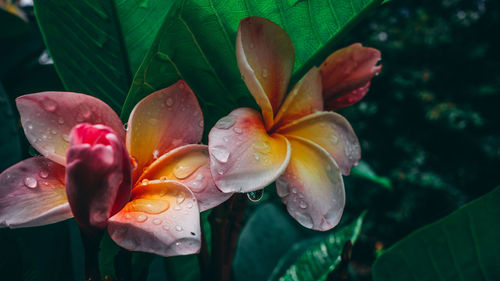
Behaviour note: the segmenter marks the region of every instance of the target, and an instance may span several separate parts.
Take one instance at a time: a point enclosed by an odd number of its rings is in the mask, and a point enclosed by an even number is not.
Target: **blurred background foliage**
[[[363,101],[340,112],[350,121],[361,142],[364,162],[351,177],[346,177],[347,206],[340,226],[327,234],[305,230],[289,217],[272,188],[268,188],[259,202],[251,203],[245,215],[245,225],[241,234],[233,267],[234,280],[273,280],[287,269],[291,253],[297,256],[310,246],[325,242],[332,233],[355,221],[364,210],[368,211],[353,249],[350,265],[343,268],[344,274],[334,271],[328,280],[371,280],[373,262],[384,250],[416,229],[445,216],[464,204],[492,190],[499,182],[495,175],[500,167],[500,115],[497,110],[500,102],[499,38],[494,31],[500,24],[500,2],[493,0],[409,0],[389,2],[372,12],[340,40],[337,47],[344,47],[355,41],[382,51],[383,72],[372,82],[371,90]],[[0,44],[0,106],[2,110],[1,170],[30,155],[29,146],[22,133],[14,105],[15,96],[46,90],[63,90],[34,19],[32,7],[23,7],[27,20],[16,35],[12,35]],[[50,226],[18,230],[0,229],[0,271],[7,280],[62,280],[81,279],[81,247],[74,222],[69,221]],[[147,260],[146,271],[149,265],[149,278],[144,274],[137,280],[197,280],[196,257],[162,258],[140,255],[134,260]],[[372,180],[365,175],[371,170]]]

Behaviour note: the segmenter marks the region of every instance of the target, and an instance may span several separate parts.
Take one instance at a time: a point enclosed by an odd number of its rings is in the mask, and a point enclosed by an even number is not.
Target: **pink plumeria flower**
[[[90,233],[106,228],[114,242],[129,250],[148,252],[164,256],[197,253],[200,247],[200,229],[199,212],[214,207],[229,198],[231,194],[224,194],[217,189],[210,174],[208,150],[207,146],[199,144],[203,131],[203,116],[195,95],[183,80],[174,85],[154,93],[140,101],[131,112],[126,131],[114,111],[99,99],[81,94],[65,92],[45,92],[19,97],[16,101],[25,133],[32,146],[45,156],[30,158],[20,162],[0,174],[0,226],[15,227],[37,226],[61,221],[74,216],[83,231]]]
[[[250,108],[239,108],[217,122],[209,135],[209,145],[211,172],[217,186],[224,192],[249,192],[261,189],[275,181],[278,195],[287,206],[288,211],[299,223],[308,228],[325,231],[334,227],[340,220],[345,203],[345,195],[342,174],[348,175],[351,167],[359,162],[361,155],[360,147],[356,136],[347,120],[337,113],[322,111],[324,106],[322,80],[328,82],[331,74],[327,71],[333,66],[328,66],[329,58],[320,72],[317,67],[313,67],[292,89],[289,94],[285,97],[293,66],[294,53],[290,38],[279,26],[264,18],[250,17],[241,21],[237,36],[236,48],[238,65],[243,79],[260,108],[262,113]],[[353,82],[338,92],[336,88],[332,93],[341,96],[358,84]],[[354,73],[345,77],[354,77]],[[330,98],[330,92],[325,97]]]

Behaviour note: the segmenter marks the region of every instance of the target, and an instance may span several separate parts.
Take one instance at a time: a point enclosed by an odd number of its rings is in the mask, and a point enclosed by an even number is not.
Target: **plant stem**
[[[227,201],[214,209],[210,215],[209,218],[212,228],[212,275],[211,273],[212,280],[223,281],[229,281],[231,276],[231,267],[236,247],[238,236],[242,226],[241,224],[246,207],[248,202],[246,194],[235,194]]]
[[[85,281],[100,281],[101,279],[99,267],[99,257],[100,243],[103,233],[103,231],[92,233],[85,232],[80,229],[84,249],[85,263],[84,261],[85,273]]]

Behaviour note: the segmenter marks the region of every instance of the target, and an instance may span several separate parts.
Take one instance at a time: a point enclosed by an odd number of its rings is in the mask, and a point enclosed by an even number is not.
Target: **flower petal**
[[[131,186],[131,166],[128,154],[123,143],[111,128],[101,125],[79,124],[70,133],[70,146],[67,151],[66,184],[66,191],[71,208],[77,222],[83,230],[91,232],[97,229],[102,229],[106,227],[108,219],[120,210],[129,201]]]
[[[69,145],[69,133],[74,126],[79,123],[104,124],[115,130],[120,139],[124,140],[125,132],[121,120],[111,108],[102,101],[94,97],[82,94],[69,92],[42,92],[23,96],[16,98],[16,104],[21,116],[21,122],[28,140],[35,149],[48,158],[62,165],[65,165],[65,160],[66,150]]]
[[[352,167],[358,163],[361,157],[361,151],[359,142],[352,128],[347,120],[339,114],[332,112],[319,112],[304,117],[278,129],[277,132],[286,136],[295,136],[310,140],[322,147],[335,159],[344,175],[348,175]]]
[[[212,178],[209,161],[208,147],[205,145],[192,144],[179,147],[163,155],[149,166],[148,166],[139,179],[140,182],[145,179],[150,180],[175,180],[185,184],[193,193],[197,200],[201,212],[212,208],[227,200],[233,194],[221,192],[216,186]]]
[[[137,163],[137,167],[134,171],[134,179],[138,178],[143,169],[157,158],[172,149],[187,144],[198,143],[201,139],[203,131],[203,118],[201,110],[197,100],[193,92],[185,82],[181,80],[175,84],[162,90],[153,93],[142,100],[136,105],[131,114],[128,122],[127,141],[127,148],[129,152],[135,159]]]
[[[34,157],[22,161],[10,167],[0,174],[0,227],[24,227],[44,225],[61,221],[73,217],[66,196],[64,181],[65,172],[64,167],[44,157]]]
[[[201,234],[198,204],[192,192],[184,185],[175,181],[162,181],[156,180],[143,183],[133,189],[132,194],[132,200],[118,213],[109,220],[108,232],[113,240],[119,245],[128,250],[146,252],[164,256],[184,255],[198,253],[201,243]]]
[[[277,192],[283,202],[287,205],[287,209],[291,216],[295,218],[301,225],[311,229],[325,231],[330,229],[337,225],[341,217],[345,203],[345,195],[343,181],[339,168],[335,161],[324,149],[310,141],[301,138],[289,137],[292,149],[292,154],[290,163],[285,172],[276,182]]]
[[[323,93],[325,100],[325,107],[330,110],[342,108],[353,104],[361,100],[368,91],[369,83],[373,76],[378,74],[381,70],[382,66],[377,64],[381,57],[381,52],[375,49],[364,47],[359,43],[355,43],[345,48],[339,50],[330,55],[321,66],[321,72],[323,84]]]
[[[290,151],[289,144],[285,137],[278,134],[268,135],[266,131],[260,114],[252,108],[239,108],[217,122],[209,135],[209,145],[211,172],[217,186],[224,192],[248,192],[261,189],[271,183],[285,170],[290,158]]]
[[[318,67],[313,67],[294,87],[288,95],[279,110],[274,121],[274,125],[273,128],[277,128],[309,114],[323,110],[323,102],[321,78]]]
[[[240,23],[237,36],[236,49],[238,65],[243,78],[248,88],[260,107],[266,124],[266,128],[270,128],[272,125],[274,113],[276,113],[285,95],[289,82],[293,67],[294,53],[291,41],[287,34],[276,24],[264,18],[256,17],[249,17],[242,20]]]

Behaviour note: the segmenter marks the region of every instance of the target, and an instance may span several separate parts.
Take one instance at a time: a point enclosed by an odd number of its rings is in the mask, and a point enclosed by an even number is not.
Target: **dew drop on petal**
[[[183,227],[179,225],[176,225],[175,228],[175,230],[180,232],[181,231],[183,230]]]
[[[236,128],[233,128],[233,131],[238,134],[241,134],[242,133],[242,129],[238,127],[234,127]]]
[[[267,78],[268,76],[268,72],[267,68],[263,68],[262,75],[263,78]]]
[[[162,225],[162,229],[166,231],[168,231],[170,229],[168,225]]]
[[[143,179],[141,182],[142,185],[147,185],[149,182],[149,180],[147,179]]]
[[[288,195],[290,192],[288,185],[288,183],[281,177],[276,180],[276,184],[277,192],[280,197],[284,197]]]
[[[136,219],[137,222],[145,222],[147,219],[148,218],[147,215],[143,214],[141,214],[137,216]]]
[[[159,151],[158,150],[154,150],[153,153],[153,158],[156,159],[159,157]]]
[[[299,223],[301,223],[304,227],[311,228],[313,227],[313,221],[311,217],[307,214],[300,211],[296,211],[298,212],[295,212],[295,216],[294,216]]]
[[[48,178],[49,174],[48,171],[44,170],[42,170],[39,172],[39,176],[44,179]]]
[[[157,218],[156,217],[153,221],[153,224],[158,225],[160,225],[162,222],[162,220]]]
[[[157,199],[156,200],[143,198],[139,198],[132,201],[131,205],[131,209],[135,210],[133,211],[143,212],[151,214],[158,214],[163,212],[169,208],[169,202],[165,200]]]
[[[38,183],[36,179],[32,177],[25,177],[23,181],[25,186],[32,189],[37,187]]]
[[[177,196],[176,201],[179,205],[180,204],[183,202],[184,202],[185,198],[186,198],[184,192],[180,192]]]
[[[225,147],[221,146],[216,146],[212,148],[211,147],[210,152],[214,158],[218,161],[222,163],[227,163],[228,159],[229,159],[230,153]]]
[[[299,203],[299,207],[303,209],[306,209],[308,207],[307,203],[303,200],[302,199]]]
[[[164,182],[168,180],[169,179],[165,176],[161,176],[160,179],[160,180]]]
[[[129,127],[128,129],[128,123],[125,123],[124,126],[123,126],[125,131],[128,131]]]
[[[172,107],[174,103],[174,102],[173,98],[169,97],[168,97],[165,102],[166,106],[168,107]]]
[[[193,203],[192,202],[188,202],[186,205],[188,209],[191,209],[193,207]]]
[[[57,124],[63,125],[65,122],[63,118],[64,117],[59,117],[57,122],[59,123]]]
[[[232,127],[235,123],[235,119],[231,116],[226,116],[222,118],[221,118],[215,125],[216,128],[221,129],[228,129]]]
[[[202,174],[198,174],[196,178],[193,180],[187,183],[187,186],[194,192],[198,192],[204,189],[205,187],[204,177]]]
[[[51,112],[55,111],[57,108],[57,103],[53,100],[49,98],[45,98],[45,99],[41,101],[42,106],[46,111]]]

